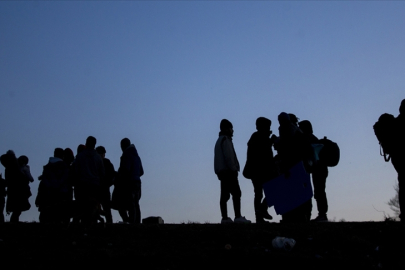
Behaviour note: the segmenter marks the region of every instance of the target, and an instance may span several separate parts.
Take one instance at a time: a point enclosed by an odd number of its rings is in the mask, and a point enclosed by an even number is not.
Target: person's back
[[[87,148],[77,156],[75,162],[75,167],[78,178],[77,180],[80,185],[93,186],[99,186],[101,182],[101,179],[104,175],[104,169],[103,162],[101,158],[98,154],[95,149],[89,149]]]
[[[39,218],[40,222],[63,222],[62,216],[66,215],[66,208],[69,198],[69,166],[62,160],[64,152],[62,148],[56,148],[54,152],[54,156],[49,158],[48,163],[43,168],[43,173],[39,178],[40,182],[37,195],[35,202],[40,213],[40,217]]]
[[[100,186],[102,178],[105,176],[105,172],[102,159],[95,149],[96,142],[96,138],[89,136],[86,140],[86,148],[78,154],[74,163],[74,168],[77,179],[75,182],[75,197],[82,212],[81,217],[81,221],[85,223],[96,222],[98,216],[98,212],[100,201]]]

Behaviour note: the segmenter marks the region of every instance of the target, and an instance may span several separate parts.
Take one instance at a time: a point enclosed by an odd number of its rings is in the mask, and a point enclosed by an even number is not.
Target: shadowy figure
[[[221,224],[237,222],[235,223],[252,223],[241,215],[241,211],[240,207],[241,203],[241,195],[242,195],[238,180],[238,173],[240,169],[239,163],[234,148],[232,140],[233,134],[234,132],[232,123],[226,119],[223,119],[220,124],[220,130],[219,137],[216,142],[214,152],[214,170],[218,178],[221,182],[220,208],[222,217]],[[231,194],[234,208],[235,216],[234,222],[228,217],[227,206],[227,202],[230,198]]]
[[[103,177],[101,182],[100,189],[100,201],[103,209],[104,215],[106,219],[106,223],[112,223],[111,204],[111,198],[110,187],[113,185],[114,179],[116,176],[116,172],[113,165],[109,159],[105,158],[106,151],[104,147],[103,146],[99,146],[95,149],[101,157],[103,161],[105,172],[105,177]]]
[[[318,210],[318,216],[310,221],[318,221],[316,222],[328,221],[327,214],[328,209],[328,205],[326,193],[326,181],[328,174],[328,168],[322,159],[315,162],[314,163],[311,169],[312,179],[314,191],[314,197],[316,201]],[[307,120],[302,120],[304,121],[299,122],[299,127],[310,144],[319,144],[321,143],[317,137],[313,134],[313,130],[311,122]],[[309,211],[309,217],[311,216],[312,208],[312,202]]]
[[[141,198],[141,181],[140,177],[144,174],[142,163],[134,144],[132,144],[128,138],[123,138],[120,145],[123,152],[120,161],[120,166],[118,170],[118,174],[114,182],[114,189],[112,197],[112,208],[118,210],[123,222],[134,224],[140,224],[141,220],[141,214],[139,202]]]
[[[64,150],[61,148],[55,148],[53,157],[50,157],[48,163],[43,168],[42,175],[37,178],[41,181],[38,187],[38,191],[35,203],[40,213],[39,218],[40,223],[67,223],[70,219],[68,219],[69,205],[71,195],[69,181],[69,165],[63,160],[64,156]]]
[[[81,212],[81,222],[86,223],[93,223],[97,222],[100,202],[100,185],[102,180],[105,176],[105,172],[103,162],[100,156],[95,149],[96,140],[93,136],[89,136],[86,140],[86,146],[84,150],[78,154],[74,163],[75,174],[77,178],[75,185],[75,197]]]
[[[308,170],[308,156],[310,156],[311,146],[309,142],[305,137],[300,129],[297,125],[298,118],[294,115],[283,112],[278,116],[279,124],[279,133],[280,137],[276,140],[275,147],[277,151],[276,162],[281,172],[288,178],[290,174],[288,170],[298,163],[302,161],[306,169]],[[282,222],[308,222],[310,219],[309,213],[312,206],[311,200],[308,201],[291,211],[282,215]],[[291,115],[293,121],[289,120]]]
[[[400,114],[396,117],[395,122],[395,140],[396,147],[393,148],[390,154],[392,163],[394,167],[398,174],[398,181],[399,191],[398,193],[400,209],[400,216],[401,222],[404,222],[403,213],[405,213],[405,98],[401,103],[399,110]]]
[[[6,188],[5,179],[3,179],[1,172],[0,174],[0,212],[0,223],[4,223],[5,222],[4,215],[5,200],[6,192]]]
[[[245,165],[243,173],[246,178],[251,179],[254,189],[254,206],[256,219],[256,223],[266,223],[265,219],[271,220],[272,216],[267,212],[268,206],[266,201],[263,197],[263,184],[278,175],[275,169],[274,157],[272,149],[273,141],[270,137],[272,131],[270,130],[271,120],[260,116],[256,121],[256,127],[257,131],[253,133],[248,143],[246,167]]]
[[[10,222],[19,222],[19,218],[22,212],[29,210],[31,206],[28,199],[32,195],[30,190],[29,183],[29,178],[22,172],[19,164],[14,152],[10,149],[6,154],[2,155],[0,159],[2,164],[5,168],[5,178],[7,190],[7,194],[6,211],[8,214],[11,213]]]

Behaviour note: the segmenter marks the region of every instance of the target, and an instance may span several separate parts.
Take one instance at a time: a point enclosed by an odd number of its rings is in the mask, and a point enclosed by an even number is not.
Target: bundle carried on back
[[[376,136],[380,144],[380,153],[384,158],[386,162],[388,162],[397,142],[396,135],[396,120],[394,116],[388,113],[384,113],[379,117],[378,121],[374,124],[373,128]]]
[[[338,145],[334,142],[324,137],[324,138],[319,140],[319,144],[323,144],[323,148],[320,150],[319,155],[319,160],[325,164],[329,167],[333,167],[337,165],[339,163],[340,157],[340,150]]]

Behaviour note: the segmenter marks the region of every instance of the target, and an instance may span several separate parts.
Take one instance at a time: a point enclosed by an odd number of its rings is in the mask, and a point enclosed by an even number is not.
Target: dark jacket
[[[69,167],[62,159],[51,157],[48,163],[43,168],[43,172],[40,178],[41,181],[38,188],[38,192],[35,203],[40,209],[38,210],[42,211],[42,207],[52,206],[60,202],[68,200],[70,196],[69,177]]]
[[[247,156],[247,165],[249,169],[250,173],[251,179],[270,179],[274,177],[275,171],[274,173],[275,168],[274,159],[272,148],[273,142],[269,137],[270,133],[262,132],[258,131],[258,132],[253,133],[248,143]]]
[[[135,147],[132,143],[128,148],[124,150],[120,160],[120,166],[118,170],[118,174],[114,185],[122,185],[130,187],[141,182],[140,178],[144,173],[142,165],[141,160]]]
[[[103,162],[105,171],[105,176],[102,180],[102,184],[100,184],[104,187],[108,187],[112,186],[117,173],[115,170],[113,165],[109,159],[105,158],[103,158]]]
[[[95,186],[99,186],[103,177],[105,176],[105,171],[102,159],[95,149],[84,149],[81,153],[77,155],[76,159],[74,162],[75,174],[77,177],[77,185]]]

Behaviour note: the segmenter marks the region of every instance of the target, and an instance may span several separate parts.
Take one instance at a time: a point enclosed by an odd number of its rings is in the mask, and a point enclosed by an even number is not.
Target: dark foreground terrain
[[[275,223],[260,225],[233,224],[229,225],[207,224],[128,225],[116,224],[105,227],[101,224],[88,228],[77,225],[64,226],[60,225],[47,225],[35,223],[5,224],[0,226],[0,252],[1,266],[9,265],[13,268],[4,267],[0,269],[56,269],[60,268],[101,269],[274,269],[278,268],[287,269],[405,269],[405,226],[397,222],[364,222],[360,223],[342,222],[331,222],[314,224],[281,224]],[[273,250],[271,242],[277,235],[296,239],[296,245],[291,252]]]

